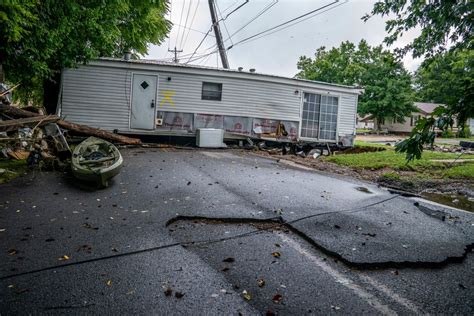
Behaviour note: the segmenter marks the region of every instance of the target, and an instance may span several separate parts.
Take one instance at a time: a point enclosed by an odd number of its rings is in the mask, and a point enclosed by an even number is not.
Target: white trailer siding
[[[129,130],[130,100],[130,73],[122,69],[82,66],[77,69],[67,69],[63,71],[62,78],[61,109],[61,116],[68,120],[79,124],[83,124],[107,130],[115,130],[113,129],[125,130]]]
[[[357,105],[357,96],[361,91],[350,87],[251,73],[176,65],[149,63],[142,61],[99,60],[87,65],[80,66],[76,69],[64,69],[62,76],[62,86],[60,102],[60,114],[67,119],[74,122],[108,130],[118,130],[122,132],[135,132],[139,133],[144,131],[130,129],[131,83],[134,74],[159,76],[156,97],[156,111],[204,114],[256,118],[297,122],[301,125],[302,100],[304,93],[311,93],[335,96],[339,99],[337,132],[338,136],[355,135],[355,121]],[[222,99],[218,101],[201,99],[203,81],[222,84]],[[172,104],[166,100],[166,94],[172,94]],[[160,134],[160,130],[144,132]]]
[[[340,96],[339,103],[338,128],[338,132],[339,136],[349,135],[353,135],[355,133],[356,125],[357,106],[358,96],[356,95],[349,95],[345,94]]]
[[[287,85],[275,83],[261,82],[256,83],[247,79],[225,78],[208,75],[204,75],[163,73],[159,73],[159,100],[163,99],[163,91],[175,91],[174,102],[174,107],[167,103],[162,106],[158,106],[158,110],[163,111],[167,111],[193,113],[214,114],[274,119],[283,119],[291,121],[299,121],[300,113],[299,109],[301,100],[300,95],[294,95],[295,88]],[[201,100],[202,82],[222,83],[222,101],[205,100]],[[170,77],[171,81],[166,80]]]

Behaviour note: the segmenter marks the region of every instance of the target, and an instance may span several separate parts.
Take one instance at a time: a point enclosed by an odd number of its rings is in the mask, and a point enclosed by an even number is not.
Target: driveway
[[[48,313],[141,314],[363,314],[474,313],[474,215],[427,204],[389,193],[371,184],[293,167],[238,151],[127,149],[122,151],[126,165],[109,188],[98,191],[89,190],[66,174],[47,172],[32,173],[0,187],[0,314]]]

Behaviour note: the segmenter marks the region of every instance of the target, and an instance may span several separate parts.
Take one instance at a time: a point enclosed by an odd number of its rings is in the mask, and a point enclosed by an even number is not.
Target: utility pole
[[[174,63],[178,63],[179,61],[179,59],[177,57],[177,53],[182,52],[184,51],[182,50],[177,50],[175,46],[174,50],[169,50],[168,48],[168,52],[174,52],[174,57],[173,61]]]
[[[222,36],[217,18],[216,10],[214,0],[209,0],[209,5],[211,16],[212,23],[214,30],[215,35],[217,44],[221,58],[222,64],[224,69],[229,69],[229,66],[226,52],[223,41]]]

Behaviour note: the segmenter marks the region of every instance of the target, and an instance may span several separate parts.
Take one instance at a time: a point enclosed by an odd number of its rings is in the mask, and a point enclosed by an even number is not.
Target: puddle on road
[[[469,200],[468,198],[462,195],[456,194],[447,194],[431,193],[425,192],[421,194],[423,198],[445,205],[453,207],[471,212],[474,212],[474,201]]]

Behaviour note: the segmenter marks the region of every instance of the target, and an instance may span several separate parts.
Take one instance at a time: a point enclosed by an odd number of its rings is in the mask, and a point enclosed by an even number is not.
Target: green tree
[[[314,59],[302,56],[297,65],[300,71],[295,77],[306,79],[349,85],[355,85],[363,87],[365,91],[359,99],[358,113],[362,115],[371,113],[378,124],[378,129],[385,119],[390,119],[399,122],[404,122],[406,116],[410,116],[414,110],[413,103],[413,90],[411,84],[411,76],[404,68],[402,63],[389,51],[385,50],[380,46],[372,47],[368,45],[366,41],[362,40],[357,47],[351,42],[343,42],[338,48],[333,48],[328,51],[323,47],[317,49]]]
[[[129,50],[135,54],[142,55],[146,53],[148,44],[159,44],[165,37],[170,27],[170,22],[163,18],[168,9],[168,0],[109,0],[105,1],[83,0],[69,0],[65,1],[47,0],[42,1],[32,0],[2,0],[0,4],[0,65],[2,65],[6,80],[13,83],[21,82],[20,95],[25,99],[41,99],[43,83],[56,75],[65,67],[72,67],[98,57],[107,56],[118,56]]]
[[[457,49],[444,53],[439,54],[431,58],[424,60],[415,74],[415,80],[418,87],[417,94],[420,100],[424,100],[447,105],[447,112],[451,111],[460,126],[464,126],[468,118],[474,117],[474,51]]]
[[[431,58],[423,65],[424,70],[438,68],[438,63],[442,63],[443,76],[452,78],[448,75],[450,66],[454,77],[459,72],[472,74],[472,51],[474,43],[474,2],[470,0],[447,1],[443,0],[403,0],[399,1],[387,0],[379,0],[374,5],[372,12],[361,18],[365,21],[374,15],[389,16],[394,17],[387,20],[386,27],[388,34],[385,38],[385,43],[390,45],[403,36],[404,32],[416,28],[421,29],[420,35],[407,45],[396,50],[401,56],[411,52],[414,57],[422,57]],[[422,86],[423,96],[432,96],[434,100],[443,100],[447,106],[437,108],[433,117],[418,121],[409,138],[397,145],[397,150],[406,153],[408,161],[421,157],[424,145],[432,145],[435,139],[433,129],[437,127],[445,130],[450,126],[455,118],[464,123],[466,118],[473,116],[472,103],[472,80],[462,81],[460,86],[451,87],[451,95],[447,94],[448,82],[436,81],[443,86],[443,98],[439,92],[436,97],[432,94],[426,94],[430,89],[433,93],[436,88],[434,79],[431,83],[425,81],[420,84],[427,84],[427,88]],[[462,57],[457,63],[450,59],[455,55],[466,55],[467,59]],[[442,56],[448,50],[450,55],[446,55],[447,61]],[[456,93],[461,90],[467,91],[464,95]],[[457,84],[456,80],[447,81],[453,84]],[[462,87],[470,87],[469,91]],[[431,78],[436,78],[433,72]]]
[[[390,0],[378,0],[374,5],[371,13],[361,18],[366,21],[374,15],[388,16],[385,29],[388,33],[384,41],[389,46],[402,37],[405,32],[411,29],[420,28],[420,34],[411,42],[396,51],[403,55],[411,51],[414,57],[430,57],[438,53],[446,51],[450,47],[472,49],[474,44],[473,40],[474,22],[474,2],[471,0],[400,0],[396,1]]]
[[[424,144],[432,145],[435,139],[435,128],[442,130],[446,130],[452,127],[455,119],[460,130],[465,134],[468,129],[466,126],[467,119],[474,117],[474,52],[470,50],[455,49],[445,53],[441,53],[431,58],[424,60],[415,75],[416,84],[418,89],[417,94],[420,100],[430,101],[443,104],[444,106],[439,107],[434,111],[430,117],[420,119],[411,133],[410,137],[398,144],[396,149],[400,152],[406,152],[408,161],[421,158]]]

